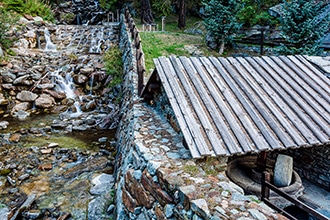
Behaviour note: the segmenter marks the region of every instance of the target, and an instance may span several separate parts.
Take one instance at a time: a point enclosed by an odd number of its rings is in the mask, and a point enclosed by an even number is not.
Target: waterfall
[[[46,45],[44,51],[48,52],[48,51],[52,52],[56,52],[57,51],[56,46],[56,45],[52,43],[50,38],[50,34],[47,28],[45,28],[44,32],[45,42],[46,40]]]
[[[77,97],[74,91],[75,89],[72,76],[71,77],[72,72],[67,72],[65,73],[65,77],[61,76],[60,72],[62,71],[58,70],[56,71],[55,71],[51,74],[54,78],[54,82],[56,86],[55,89],[57,91],[63,92],[66,94],[66,98],[74,100],[74,106],[76,110],[75,112],[70,114],[71,117],[77,117],[81,115],[83,113],[82,112],[79,101],[79,97]]]
[[[93,91],[94,78],[94,74],[92,74],[90,78],[90,92],[89,90],[90,94],[91,96]]]

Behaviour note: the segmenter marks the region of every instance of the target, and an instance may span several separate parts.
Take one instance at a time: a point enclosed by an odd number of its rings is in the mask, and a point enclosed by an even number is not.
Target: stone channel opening
[[[257,196],[261,199],[261,184],[262,170],[258,169],[257,162],[257,155],[245,155],[247,156],[242,156],[231,159],[228,163],[227,174],[230,179],[235,183],[244,189],[246,194],[252,194]],[[287,186],[281,186],[280,189],[295,198],[300,197],[303,193],[304,188],[300,177],[298,173],[292,169],[291,176],[287,175],[289,183]],[[270,196],[270,201],[277,206],[281,208],[285,208],[292,205],[292,204],[282,197],[271,191]],[[269,172],[271,176],[272,183],[278,186],[274,173],[276,169],[276,161],[271,159],[266,159],[265,171]]]

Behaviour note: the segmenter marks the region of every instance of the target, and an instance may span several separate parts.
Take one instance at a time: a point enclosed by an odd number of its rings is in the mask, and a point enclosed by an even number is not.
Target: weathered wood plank
[[[206,76],[208,72],[205,72],[201,69],[193,69],[193,65],[189,59],[182,57],[179,59],[187,71],[188,75],[192,81],[205,106],[205,114],[209,114],[210,121],[212,127],[214,127],[212,131],[210,130],[213,134],[211,135],[219,134],[220,138],[213,138],[211,142],[214,150],[216,154],[220,155],[226,152],[226,154],[234,154],[241,151],[236,150],[238,142],[229,134],[227,129],[223,129],[228,127],[224,121],[225,119],[221,117],[221,112],[218,111],[211,96],[209,96],[209,92],[204,86],[202,81],[198,78],[200,74]],[[194,59],[194,66],[199,61]],[[218,129],[220,125],[222,128]]]
[[[314,81],[323,88],[326,88],[330,86],[330,80],[326,77],[324,73],[314,66],[314,64],[311,65],[311,61],[307,60],[307,56],[299,55],[294,56],[298,59],[311,70],[312,74],[316,77],[313,77]],[[328,92],[329,94],[329,91]]]
[[[310,106],[329,124],[330,123],[330,119],[329,112],[326,110],[330,108],[329,102],[321,98],[309,85],[309,83],[305,83],[303,79],[302,81],[301,71],[298,66],[294,65],[292,61],[285,57],[281,56],[282,57],[276,58],[281,60],[284,64],[282,66],[283,69],[285,64],[288,68],[284,68],[286,69],[286,73],[288,73],[288,76],[291,76],[291,84],[296,91],[308,104]],[[297,75],[299,76],[301,77],[297,77]]]
[[[311,125],[314,124],[312,129],[316,131],[317,130],[322,130],[322,132],[328,136],[330,136],[330,130],[328,124],[322,120],[318,116],[313,109],[307,102],[312,100],[309,99],[304,93],[300,93],[299,88],[292,81],[288,76],[285,70],[280,67],[274,60],[269,57],[263,57],[264,60],[271,66],[275,69],[276,69],[278,74],[275,74],[274,77],[286,92],[298,105],[300,109],[300,111],[305,111],[308,116],[309,120],[312,122]],[[303,99],[306,98],[307,100]]]
[[[309,129],[309,131],[313,133],[321,142],[325,140],[327,136],[317,131],[319,130],[315,125],[301,109],[294,99],[287,93],[288,85],[284,85],[277,82],[276,77],[277,74],[273,68],[266,62],[265,57],[254,57],[255,61],[267,71],[262,76],[268,78],[265,80],[272,83],[268,84],[273,87],[273,88],[282,99],[295,113]]]
[[[154,59],[154,62],[158,72],[159,77],[163,84],[163,86],[166,91],[167,96],[175,114],[177,120],[180,126],[180,128],[184,136],[185,140],[193,158],[197,158],[201,157],[200,153],[198,150],[198,148],[189,128],[187,127],[189,126],[186,121],[177,101],[175,95],[172,90],[168,80],[166,76],[166,74],[161,64],[161,63],[160,59]]]
[[[249,87],[251,86],[245,81],[249,79],[249,74],[247,74],[242,65],[233,58],[228,58],[222,62],[228,64],[228,70],[231,75],[235,75],[238,77],[232,77],[240,90],[241,93],[245,96],[248,101],[247,105],[249,105],[255,112],[259,116],[260,120],[257,125],[262,127],[258,127],[261,131],[261,132],[269,142],[274,141],[281,141],[285,147],[294,147],[294,143],[291,138],[284,134],[282,129],[280,125],[275,121],[271,114],[263,105],[260,99],[254,93]],[[261,129],[265,127],[269,127],[268,131],[263,129]],[[279,147],[275,145],[272,148]],[[274,132],[269,132],[270,129]]]
[[[308,143],[313,144],[319,143],[318,139],[314,136],[312,134],[308,128],[304,124],[279,96],[276,90],[273,89],[272,82],[267,75],[269,74],[263,74],[266,70],[261,67],[252,57],[249,57],[244,59],[240,59],[240,62],[244,63],[244,65],[249,65],[255,71],[250,71],[251,74],[255,79],[258,83],[258,86],[268,95],[268,99],[264,99],[265,103],[272,112],[277,119],[291,136],[299,146],[304,146],[308,144]]]
[[[272,101],[267,92],[268,88],[263,87],[263,88],[259,85],[260,81],[259,75],[249,63],[245,59],[241,58],[236,58],[237,61],[240,62],[241,66],[239,69],[240,73],[245,76],[244,78],[246,81],[246,86],[251,88],[252,91],[249,90],[252,100],[256,100],[260,99],[260,102],[252,102],[256,105],[260,105],[256,108],[268,111],[272,116],[282,127],[285,132],[281,131],[288,135],[298,145],[302,145],[306,144],[306,140],[302,138],[301,134],[297,131],[293,125],[287,119],[283,117],[284,113],[280,112],[276,104],[272,102]]]
[[[240,144],[247,145],[245,144],[251,145],[252,150],[255,151],[256,147],[252,141],[248,139],[238,138],[248,135],[243,127],[244,125],[240,123],[239,116],[243,122],[248,122],[249,120],[247,116],[243,111],[241,106],[237,105],[237,103],[235,99],[229,90],[220,77],[220,74],[210,61],[209,59],[205,58],[200,58],[204,68],[206,68],[208,75],[204,74],[205,75],[200,74],[207,86],[209,91],[213,97],[216,103],[219,110],[224,117],[228,125],[222,125],[218,128],[223,130],[223,126],[228,126],[228,131],[232,132],[228,134],[228,138],[230,138],[230,135],[234,136],[230,139],[238,139]],[[264,140],[257,140],[255,145],[264,147],[265,149],[270,147],[268,143]],[[229,139],[227,142],[229,146],[235,144]],[[257,136],[253,137],[255,139],[259,138],[260,134],[254,134]],[[194,58],[193,62],[196,67],[197,62]],[[234,101],[229,101],[225,102],[226,98]],[[245,149],[248,147],[243,147],[241,148]],[[255,130],[254,128],[250,130]],[[231,108],[234,107],[234,109]]]
[[[326,100],[325,104],[326,103],[329,107],[330,103],[330,85],[323,82],[325,82],[330,81],[327,77],[325,77],[323,73],[321,73],[318,71],[313,71],[312,72],[311,67],[313,67],[311,63],[307,63],[310,62],[306,60],[306,63],[304,63],[300,60],[305,59],[303,56],[288,56],[288,59],[295,63],[297,67],[301,69],[303,73],[299,72],[299,74],[300,78],[304,80],[304,82],[308,84],[317,94],[317,96],[321,97],[321,98]],[[326,106],[324,108],[329,110],[330,108]],[[298,57],[302,57],[300,59],[296,58]]]
[[[187,105],[187,108],[191,108],[191,111],[194,112],[197,117],[196,122],[199,123],[204,132],[203,133],[208,136],[208,137],[211,142],[212,143],[216,142],[220,143],[220,140],[216,135],[212,126],[203,109],[200,98],[199,99],[198,94],[194,89],[186,74],[186,70],[182,65],[178,59],[174,57],[170,57],[171,64],[172,64],[175,71],[176,71],[176,75],[180,80],[182,88],[185,92],[186,96],[181,98],[185,98],[190,105]],[[206,146],[204,146],[205,150],[207,153]],[[208,148],[209,152],[211,149]]]
[[[186,95],[182,89],[180,88],[182,87],[179,79],[176,73],[174,68],[168,59],[164,58],[160,58],[162,64],[164,69],[166,69],[166,73],[169,73],[169,75],[166,75],[169,85],[174,94],[175,94],[176,100],[184,118],[187,121],[188,125],[195,125],[186,127],[190,130],[191,135],[195,141],[199,152],[202,156],[212,155],[212,153],[209,148],[207,141],[207,139],[205,139],[205,134],[203,134],[203,129],[198,122],[197,122],[193,112],[192,113],[191,108],[188,103],[188,102],[185,97]]]
[[[267,138],[269,145],[273,148],[279,148],[284,147],[279,140],[277,140],[271,132],[267,132],[270,130],[262,120],[255,110],[251,106],[246,98],[243,94],[238,88],[235,84],[233,78],[238,77],[237,75],[231,76],[230,77],[229,70],[232,68],[228,62],[224,62],[226,58],[218,58],[218,59],[211,57],[210,59],[213,64],[217,69],[224,81],[227,83],[228,87],[232,92],[235,96],[233,100],[228,99],[226,94],[225,96],[228,102],[235,102],[240,103],[242,109],[241,112],[236,112],[237,116],[243,118],[241,117],[245,115],[251,117],[251,121],[258,125],[263,136],[270,136]],[[263,148],[266,146],[256,146],[259,148]],[[237,111],[239,109],[233,108],[234,111]],[[254,127],[250,129],[255,129]]]

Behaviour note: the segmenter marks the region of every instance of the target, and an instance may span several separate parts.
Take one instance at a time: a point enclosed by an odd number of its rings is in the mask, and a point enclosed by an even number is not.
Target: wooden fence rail
[[[320,220],[330,220],[330,218],[327,217],[308,206],[300,201],[292,197],[288,194],[284,192],[272,184],[270,182],[270,175],[268,172],[264,172],[262,178],[261,200],[263,201],[269,206],[282,214],[290,219],[294,220],[298,220],[297,219],[287,212],[282,209],[281,209],[275,205],[269,200],[270,190],[272,190],[276,193],[289,201],[301,209],[307,212],[315,217]]]
[[[125,17],[127,25],[131,35],[132,40],[133,38],[135,49],[136,47],[136,61],[138,77],[138,95],[140,96],[144,86],[144,75],[146,71],[145,70],[144,57],[144,53],[143,53],[141,41],[138,29],[137,29],[134,21],[128,9],[126,7],[125,13]]]

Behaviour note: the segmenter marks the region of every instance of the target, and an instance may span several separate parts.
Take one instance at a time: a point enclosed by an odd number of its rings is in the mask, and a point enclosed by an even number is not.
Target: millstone
[[[292,157],[285,155],[279,154],[276,160],[275,166],[274,169],[274,185],[278,187],[285,187],[290,185],[292,179],[293,165],[293,161]]]

